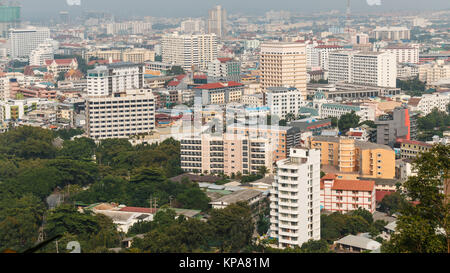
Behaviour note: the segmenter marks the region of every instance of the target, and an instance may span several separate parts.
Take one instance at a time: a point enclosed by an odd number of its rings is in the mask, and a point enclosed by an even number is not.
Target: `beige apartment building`
[[[435,63],[430,63],[424,64],[419,66],[419,80],[427,83],[428,84],[432,84],[437,82],[442,79],[446,79],[450,78],[450,64],[447,64],[443,61],[439,61]]]
[[[89,137],[95,139],[118,138],[127,138],[133,135],[148,133],[155,129],[155,99],[150,89],[140,89],[136,90],[128,90],[113,97],[107,96],[89,97],[86,101],[87,132]]]
[[[107,51],[100,50],[92,51],[86,53],[85,58],[88,60],[93,57],[103,60],[119,60],[125,62],[138,63],[142,63],[148,61],[155,62],[155,52],[144,48],[133,48],[135,49],[117,50],[105,50]]]
[[[202,134],[199,136],[182,138],[181,143],[181,167],[185,172],[202,173],[223,173],[228,175],[240,173],[243,174],[256,174],[260,168],[264,166],[271,172],[273,171],[273,163],[278,160],[285,159],[289,154],[290,149],[299,143],[300,133],[298,129],[292,127],[276,126],[245,126],[244,125],[229,125],[227,133],[220,135]]]
[[[289,42],[269,42],[261,45],[261,53],[260,57],[261,71],[261,88],[265,91],[270,87],[294,87],[301,91],[304,99],[307,97],[307,91],[306,86],[307,82],[306,59],[306,47],[304,43]]]

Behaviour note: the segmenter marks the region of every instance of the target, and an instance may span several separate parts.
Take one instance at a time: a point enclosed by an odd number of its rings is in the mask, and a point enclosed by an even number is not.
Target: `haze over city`
[[[260,15],[270,10],[288,10],[294,12],[314,12],[336,10],[345,11],[346,0],[298,0],[294,1],[290,0],[280,0],[276,1],[268,0],[176,0],[157,1],[137,0],[129,0],[125,2],[118,0],[81,0],[81,8],[86,9],[101,10],[115,13],[120,16],[132,15],[141,16],[195,17],[203,16],[212,5],[221,5],[231,13],[237,13],[255,15]],[[419,0],[382,0],[380,5],[368,5],[368,3],[375,3],[378,1],[356,0],[352,0],[351,3],[353,12],[370,12],[410,10],[431,10],[446,9],[450,8],[450,1],[446,0],[431,0],[427,1]],[[21,0],[23,7],[23,14],[25,18],[43,19],[49,16],[53,16],[59,11],[77,7],[68,7],[66,0]]]

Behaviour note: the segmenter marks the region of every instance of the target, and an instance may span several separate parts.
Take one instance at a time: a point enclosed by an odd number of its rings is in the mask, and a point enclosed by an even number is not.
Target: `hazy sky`
[[[320,11],[328,11],[334,9],[345,10],[347,0],[81,0],[83,9],[102,10],[112,12],[118,15],[128,15],[133,14],[140,15],[177,17],[194,17],[207,16],[207,10],[215,5],[220,4],[230,13],[262,14],[267,11],[272,10],[288,10],[297,12]],[[428,9],[426,10],[450,9],[450,0],[382,0],[380,6],[370,6],[366,3],[371,2],[376,3],[380,0],[351,0],[352,4],[352,9],[356,11],[365,11],[398,10],[402,9],[419,10]],[[23,8],[22,13],[24,18],[41,18],[57,16],[57,13],[62,10],[71,10],[65,0],[21,0]]]

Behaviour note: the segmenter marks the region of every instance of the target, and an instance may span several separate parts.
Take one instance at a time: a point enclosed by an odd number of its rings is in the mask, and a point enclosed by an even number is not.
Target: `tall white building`
[[[279,247],[292,247],[299,246],[311,239],[320,241],[320,150],[315,149],[297,148],[291,148],[289,158],[277,161],[276,175],[274,183],[272,184],[270,200],[270,236],[278,239]]]
[[[265,104],[269,107],[272,116],[277,116],[281,119],[285,119],[287,114],[290,113],[294,114],[296,118],[300,113],[300,109],[303,105],[305,101],[303,99],[302,92],[295,88],[279,87],[271,87],[266,90],[265,96],[266,100]]]
[[[306,48],[305,43],[275,42],[261,44],[260,62],[261,72],[261,87],[264,91],[271,87],[296,87],[302,94],[302,96],[305,100],[307,95],[306,84],[307,80],[306,63]]]
[[[225,10],[219,5],[213,9],[209,10],[208,29],[208,33],[212,34],[213,33],[217,35],[218,37],[222,37],[226,35],[227,30],[226,29],[227,18],[227,14]]]
[[[186,70],[190,70],[194,66],[200,69],[207,69],[208,64],[217,58],[217,38],[216,34],[206,34],[184,35],[177,33],[167,34],[162,37],[162,62],[181,66]]]
[[[11,29],[10,32],[11,54],[12,57],[15,58],[21,57],[28,58],[31,52],[48,39],[50,38],[50,30],[47,28],[43,28],[30,27],[23,29]]]
[[[105,96],[112,95],[134,89],[142,89],[144,84],[144,64],[124,63],[115,63],[104,66],[99,66],[87,72],[87,91],[89,96]]]
[[[118,138],[128,138],[134,135],[148,133],[155,129],[155,99],[150,89],[137,89],[135,90],[128,90],[125,92],[116,94],[115,96],[89,97],[86,101],[87,131],[89,137],[95,139]]]
[[[352,83],[370,86],[396,87],[397,63],[395,55],[388,52],[365,52],[345,51],[329,52],[329,70],[328,79],[330,83],[335,83],[339,82]]]

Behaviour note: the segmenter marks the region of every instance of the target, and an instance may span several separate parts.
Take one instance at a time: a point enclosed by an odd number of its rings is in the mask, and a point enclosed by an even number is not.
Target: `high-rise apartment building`
[[[47,28],[41,28],[29,27],[25,29],[11,29],[10,31],[11,53],[11,57],[16,58],[21,57],[28,58],[31,52],[48,39],[50,38],[50,30]]]
[[[250,126],[238,124],[232,124],[227,127],[227,132],[222,135],[203,134],[197,137],[186,137],[181,140],[181,167],[185,172],[210,173],[223,173],[228,175],[240,173],[243,174],[256,174],[260,168],[264,166],[271,171],[273,170],[273,163],[278,160],[285,159],[289,154],[290,148],[298,144],[300,140],[300,132],[297,128],[282,126],[268,126],[264,125]]]
[[[265,91],[270,87],[296,87],[302,94],[303,99],[306,99],[307,95],[306,85],[307,81],[306,62],[306,48],[304,43],[270,42],[261,45],[260,61],[261,73],[261,88]]]
[[[114,63],[103,66],[99,66],[87,72],[87,91],[89,96],[106,96],[124,92],[128,90],[142,89],[144,84],[144,64],[122,63]]]
[[[118,138],[127,138],[134,135],[148,133],[155,129],[155,101],[151,90],[143,89],[138,89],[134,90],[127,90],[126,92],[118,93],[113,96],[89,97],[86,101],[87,129],[88,136],[95,139]]]
[[[181,35],[178,33],[167,34],[162,37],[162,62],[180,66],[186,70],[190,70],[194,67],[201,69],[207,69],[209,63],[217,58],[217,38],[216,34],[203,34]]]
[[[226,10],[225,10],[219,5],[214,8],[210,10],[209,9],[208,28],[208,33],[212,34],[213,33],[217,35],[217,36],[221,38],[225,36],[227,32],[226,27],[227,19],[227,15]]]
[[[396,87],[397,65],[396,57],[393,53],[385,52],[365,52],[345,51],[329,52],[329,70],[328,79],[330,83],[337,83],[339,82],[352,83],[369,86]]]
[[[302,244],[310,240],[320,240],[320,151],[316,149],[296,148],[291,149],[289,158],[277,161],[275,181],[272,185],[270,199],[270,236],[278,239],[279,247],[301,247]]]

